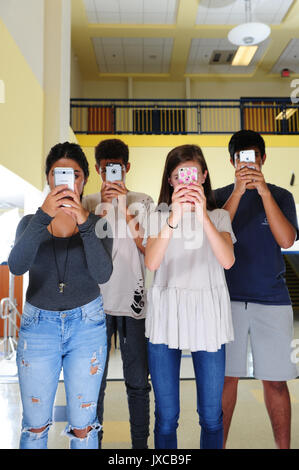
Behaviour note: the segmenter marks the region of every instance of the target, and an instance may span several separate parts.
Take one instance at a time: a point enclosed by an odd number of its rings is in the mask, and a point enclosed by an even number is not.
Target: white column
[[[128,131],[132,132],[133,130],[133,109],[131,108],[127,108],[128,124]],[[128,77],[128,99],[133,100],[133,79],[132,77]]]
[[[44,40],[44,91],[45,95],[44,110],[44,156],[48,153],[50,148],[57,143],[68,140],[69,136],[69,125],[70,117],[69,113],[70,101],[70,77],[71,55],[71,5],[70,0],[45,0],[45,17]]]
[[[186,126],[187,128],[187,132],[189,132],[193,130],[192,127],[192,113],[196,112],[194,111],[196,110],[188,109],[186,113],[187,119]],[[189,77],[186,77],[185,82],[185,92],[186,100],[187,100],[193,99],[191,97],[191,82]],[[188,105],[191,104],[187,101],[186,104]]]
[[[133,79],[132,77],[128,77],[128,99],[133,99]]]
[[[3,80],[0,80],[0,103],[5,103],[5,84]]]
[[[191,84],[190,77],[186,77],[185,82],[185,87],[186,99],[191,99]]]

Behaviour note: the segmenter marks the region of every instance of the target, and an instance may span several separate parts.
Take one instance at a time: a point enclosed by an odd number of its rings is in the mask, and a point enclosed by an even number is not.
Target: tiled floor
[[[260,382],[253,380],[240,380],[238,402],[236,408],[227,445],[227,449],[271,449],[275,448],[269,421],[263,401],[262,387]],[[128,416],[124,383],[120,381],[108,381],[105,405],[104,437],[103,449],[130,449],[130,438]],[[21,408],[18,385],[14,383],[6,384],[1,383],[0,388],[0,449],[18,449],[21,421]],[[194,380],[181,380],[181,409],[180,424],[178,430],[178,444],[180,449],[199,449],[200,432],[196,410],[195,385]],[[292,449],[299,449],[299,380],[289,381],[292,404]],[[62,422],[55,422],[49,433],[49,449],[67,449],[69,445],[68,438],[61,435],[66,423]],[[59,383],[55,406],[61,406],[65,405],[65,399],[63,383]],[[154,400],[151,392],[151,433],[148,446],[153,450],[153,435],[152,431],[154,422],[153,407]]]
[[[252,379],[242,379],[239,384],[238,401],[234,415],[227,447],[233,449],[271,449],[275,448],[270,424],[263,399],[262,385],[259,381]],[[110,360],[108,380],[105,402],[105,415],[103,448],[110,449],[130,449],[130,437],[125,387],[122,378],[122,371],[119,350],[112,352]],[[0,361],[0,449],[17,449],[19,444],[22,411],[16,373],[15,360],[13,357],[10,361]],[[193,379],[192,360],[186,351],[182,359],[181,378],[181,407],[180,424],[178,430],[178,443],[180,449],[198,449],[200,432],[196,410],[195,383]],[[55,404],[54,417],[55,421],[49,433],[49,449],[55,449],[69,448],[68,437],[60,436],[65,426],[65,397],[63,380],[59,384]],[[292,406],[292,448],[299,449],[299,379],[289,382]],[[153,449],[154,397],[151,391],[151,433],[148,446]],[[296,317],[294,338],[299,338],[299,322]],[[250,371],[251,363],[251,357],[249,353],[248,358]]]

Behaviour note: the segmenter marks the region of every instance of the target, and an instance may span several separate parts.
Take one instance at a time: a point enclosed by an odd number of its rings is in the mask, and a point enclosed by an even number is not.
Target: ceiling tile
[[[173,43],[171,38],[98,38],[92,38],[97,61],[98,68],[101,73],[123,73],[125,68],[125,73],[166,73],[169,69]]]
[[[97,15],[97,19],[98,17],[97,23],[104,24],[116,24],[120,23],[120,13],[116,13],[110,12],[107,13],[103,12],[98,12]]]
[[[142,24],[143,22],[143,16],[142,12],[122,12],[120,15],[120,20],[119,22],[123,24]]]
[[[125,72],[128,73],[140,73],[138,74],[144,73],[144,71],[143,64],[134,64],[130,65],[127,65],[125,69]]]
[[[166,1],[156,0],[152,0],[148,1],[148,0],[143,2],[144,6],[144,11],[148,13],[153,12],[160,12],[164,11],[168,8],[168,4],[167,0]],[[175,3],[177,2],[173,2],[173,5],[170,6],[170,8],[175,8]]]
[[[94,0],[83,0],[85,7],[88,21],[92,23],[139,24],[173,24],[176,20],[178,5],[178,0]]]
[[[142,47],[137,47],[127,47],[124,51],[124,60],[126,65],[142,63],[143,61],[143,51]]]
[[[119,0],[108,0],[110,1],[104,0],[94,0],[94,4],[97,11],[108,12],[117,12],[121,11],[119,9],[120,3],[119,5]],[[84,0],[84,4],[85,2],[87,0]]]
[[[104,46],[119,46],[123,43],[122,42],[121,38],[114,38],[107,37],[103,38],[96,38],[93,40],[100,42]]]
[[[144,11],[143,2],[144,4],[143,0],[121,0],[119,3],[119,7],[121,11],[125,11],[138,12],[142,13]]]
[[[299,73],[299,39],[297,38],[290,41],[285,49],[272,69],[272,73],[280,74],[281,70],[285,68],[289,68],[293,73]]]
[[[245,0],[201,0],[197,13],[196,24],[238,24],[246,22],[245,4]],[[270,24],[280,24],[288,11],[294,0],[251,0],[251,20],[259,22],[260,21]]]
[[[98,24],[119,24],[154,25],[146,28],[146,35],[159,36],[165,35],[157,32],[155,25],[175,24],[180,3],[180,26],[186,26],[186,34],[183,38],[179,37],[180,28],[174,28],[173,38],[166,38],[120,37],[129,34],[129,28],[105,27],[105,34],[119,36],[110,38],[106,37],[92,39],[99,72],[104,73],[168,73],[172,70],[172,78],[177,80],[179,76],[184,80],[184,73],[205,74],[253,74],[266,49],[268,42],[261,43],[252,63],[247,67],[233,67],[229,65],[209,65],[211,55],[214,50],[235,50],[236,46],[230,44],[226,38],[197,38],[199,29],[190,27],[190,12],[185,9],[186,0],[83,0],[86,9],[86,13],[89,23]],[[285,19],[290,7],[294,4],[292,13],[280,28],[272,28],[272,38],[276,41],[282,31],[284,43],[290,42],[275,65],[273,63],[278,54],[268,51],[265,67],[261,64],[260,71],[263,76],[272,67],[272,72],[279,74],[282,68],[288,68],[299,74],[299,63],[297,57],[297,50],[299,50],[299,39],[291,41],[296,23],[294,15],[298,16],[299,0],[295,5],[295,0],[251,0],[252,21],[266,22],[270,25],[280,24]],[[218,25],[228,25],[227,30],[238,24],[245,22],[245,0],[193,0],[197,25],[211,25],[208,32],[218,37]],[[185,43],[183,48],[177,48],[173,56],[173,40],[179,40]],[[189,52],[188,57],[179,57],[179,51],[184,48]],[[87,28],[85,23],[86,33],[89,39],[92,28]],[[101,32],[101,26],[95,29]],[[89,74],[93,73],[90,66]],[[187,67],[182,65],[187,62]]]

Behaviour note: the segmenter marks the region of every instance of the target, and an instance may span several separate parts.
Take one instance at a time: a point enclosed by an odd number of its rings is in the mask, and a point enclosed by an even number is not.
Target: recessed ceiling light
[[[250,63],[258,48],[257,44],[254,46],[239,46],[239,47],[236,53],[232,62],[232,66],[248,66]]]

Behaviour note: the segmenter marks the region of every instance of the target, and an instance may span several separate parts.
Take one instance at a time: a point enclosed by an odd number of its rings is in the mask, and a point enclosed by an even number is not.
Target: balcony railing
[[[251,129],[264,134],[299,134],[299,105],[291,103],[290,98],[242,98],[238,100],[145,100],[71,99],[71,125],[75,133],[94,134],[161,134],[165,135],[174,134],[226,134],[233,133],[241,129]]]

